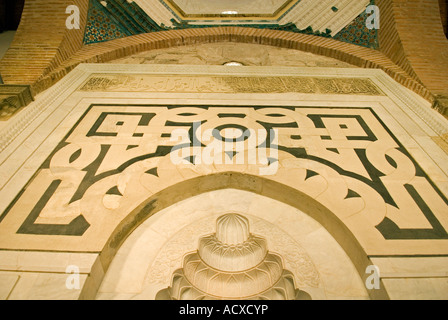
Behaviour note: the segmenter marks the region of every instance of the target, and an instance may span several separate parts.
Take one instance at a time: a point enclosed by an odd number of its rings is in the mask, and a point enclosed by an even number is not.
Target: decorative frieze
[[[236,77],[208,76],[179,76],[165,75],[161,76],[137,75],[117,75],[106,74],[102,75],[94,75],[78,90],[86,91],[131,92],[135,91],[142,92],[171,92],[194,93],[301,93],[328,94],[347,94],[377,96],[384,95],[380,89],[368,78],[352,78],[302,77],[287,76],[279,77],[246,77],[240,76]]]

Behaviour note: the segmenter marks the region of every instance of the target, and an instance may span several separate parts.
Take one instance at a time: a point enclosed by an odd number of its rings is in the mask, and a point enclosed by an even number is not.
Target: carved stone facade
[[[382,71],[344,68],[280,68],[258,67],[113,65],[83,65],[0,126],[0,282],[6,297],[105,299],[120,297],[153,299],[160,291],[164,298],[204,297],[350,299],[444,298],[447,291],[445,283],[448,249],[448,167],[448,155],[441,146],[447,136],[447,120],[420,97],[396,83]],[[209,291],[210,277],[205,274],[198,275],[196,266],[220,277],[219,284],[230,283],[229,273],[242,282],[240,272],[250,270],[255,285]],[[66,289],[66,267],[79,265],[82,286],[76,291]],[[366,268],[374,264],[381,269],[380,290],[366,287]],[[262,266],[273,265],[266,274],[270,280],[258,282]],[[242,253],[245,259],[234,258],[230,264],[225,258],[229,252]],[[205,155],[211,150],[218,151],[210,164]]]

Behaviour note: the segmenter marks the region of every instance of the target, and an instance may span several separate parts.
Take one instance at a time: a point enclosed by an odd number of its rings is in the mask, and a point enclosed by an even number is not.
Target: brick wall
[[[82,47],[82,40],[87,12],[88,0],[27,0],[25,4],[20,24],[11,47],[0,62],[0,72],[5,83],[18,84],[33,84],[41,77],[47,74]],[[68,16],[65,11],[69,4],[75,4],[80,8],[81,22],[80,20],[81,28],[78,30],[68,30],[64,24]]]
[[[422,83],[435,95],[448,95],[448,41],[443,31],[442,21],[440,15],[439,0],[378,0],[381,14],[381,26],[379,32],[380,50],[416,80]]]
[[[55,83],[81,62],[100,63],[123,57],[142,51],[179,45],[223,41],[231,41],[264,44],[301,50],[334,58],[361,67],[382,69],[398,82],[421,95],[432,102],[435,95],[448,96],[448,41],[443,32],[438,0],[378,0],[377,3],[381,10],[381,27],[379,32],[381,52],[325,38],[274,30],[233,27],[224,27],[205,29],[194,29],[163,31],[159,33],[143,34],[102,43],[83,46],[82,41],[87,15],[88,0],[28,0],[25,4],[22,20],[11,48],[0,62],[0,71],[6,83],[17,84],[31,84],[34,93],[41,92]],[[65,23],[67,16],[64,9],[71,4],[77,5],[81,12],[81,28],[77,30],[66,30]]]

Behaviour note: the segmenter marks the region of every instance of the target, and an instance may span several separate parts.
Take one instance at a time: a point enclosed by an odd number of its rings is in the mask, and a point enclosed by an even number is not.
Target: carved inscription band
[[[81,86],[80,91],[94,91],[129,92],[139,91],[140,92],[167,92],[190,93],[303,93],[326,94],[344,94],[378,96],[384,94],[369,78],[337,78],[315,77],[282,76],[264,77],[254,77],[234,76],[230,77],[220,76],[170,76],[126,75],[115,75],[93,75]]]

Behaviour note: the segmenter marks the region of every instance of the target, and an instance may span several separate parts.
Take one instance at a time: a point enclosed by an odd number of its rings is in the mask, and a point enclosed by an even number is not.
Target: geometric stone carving
[[[248,218],[238,214],[227,214],[217,218],[216,233],[200,238],[198,250],[185,256],[182,269],[176,270],[173,274],[171,286],[159,292],[156,297],[157,300],[214,300],[218,299],[245,300],[311,300],[310,295],[304,291],[296,289],[294,276],[290,271],[283,269],[282,259],[279,255],[268,251],[266,239],[250,233]]]
[[[214,167],[199,162],[200,157],[193,157],[191,151],[201,156],[206,153],[209,146],[194,146],[197,141],[204,141],[202,133],[212,129],[234,128],[240,133],[252,128],[267,135],[273,127],[278,133],[262,141],[267,146],[265,156],[270,153],[269,167],[279,172],[269,178],[289,186],[321,202],[341,219],[354,215],[363,222],[350,225],[351,229],[365,245],[367,250],[377,254],[409,254],[407,241],[424,241],[425,245],[419,246],[420,254],[446,254],[448,250],[448,224],[446,217],[448,199],[407,150],[379,119],[377,114],[370,108],[260,106],[237,106],[133,105],[91,105],[81,120],[53,150],[41,163],[28,185],[14,198],[0,202],[4,209],[0,222],[0,244],[3,248],[18,249],[30,243],[37,249],[62,248],[62,243],[73,250],[80,250],[80,241],[87,246],[103,247],[105,236],[135,205],[148,199],[147,189],[152,195],[193,175],[201,178],[208,173],[222,173],[238,170],[257,175],[264,165],[259,153],[254,160],[260,163],[234,166],[238,156],[247,160],[250,152],[224,153],[225,159],[219,158],[222,164]],[[188,130],[185,144],[174,152],[175,158],[184,153],[180,174],[171,158],[173,149],[179,143],[173,140],[175,129]],[[20,114],[11,119],[14,123],[23,118]],[[35,242],[24,242],[31,235],[35,236]],[[106,216],[110,224],[103,226],[101,222]],[[215,139],[222,146],[222,135]],[[249,137],[244,143],[249,151]],[[237,148],[232,137],[232,150]],[[54,237],[64,241],[48,241]],[[278,144],[271,139],[278,137]],[[403,219],[412,215],[413,219]]]

